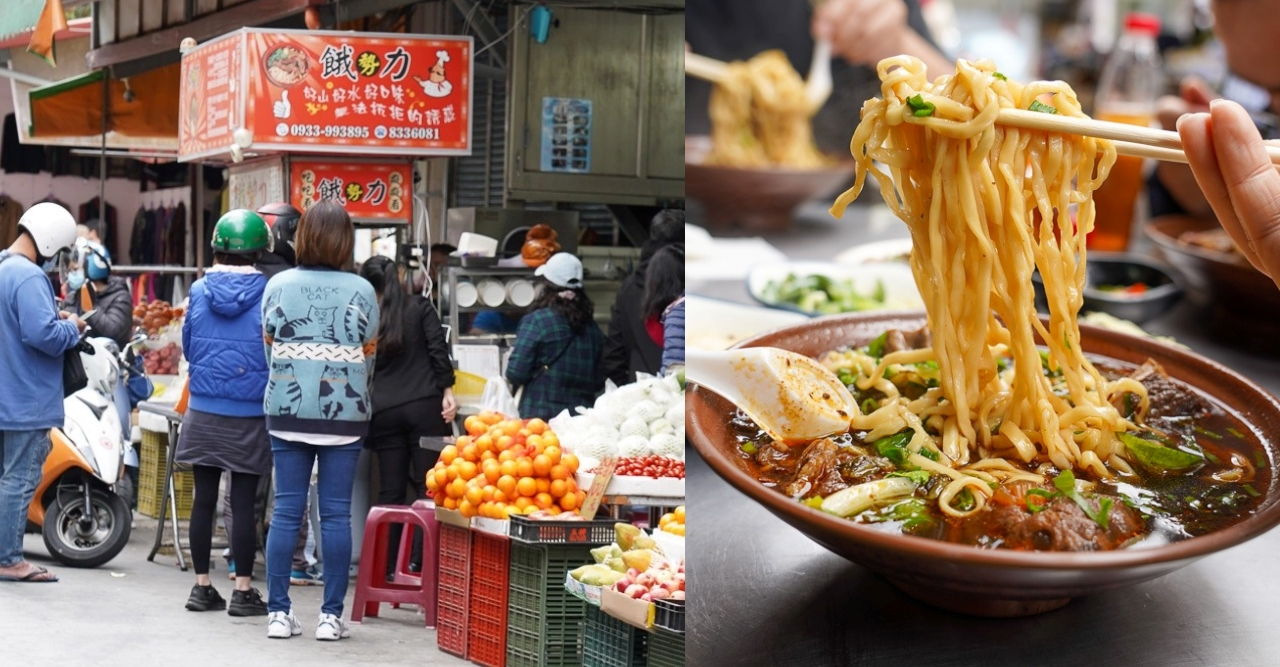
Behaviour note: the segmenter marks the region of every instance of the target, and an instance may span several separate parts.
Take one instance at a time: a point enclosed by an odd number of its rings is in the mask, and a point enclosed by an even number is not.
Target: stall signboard
[[[416,156],[470,155],[471,151],[472,64],[474,49],[471,37],[260,29],[244,28],[192,49],[183,56],[180,160],[225,159],[236,145],[238,152],[301,152],[337,154]],[[231,74],[225,82],[214,77],[225,59]]]
[[[233,166],[230,170],[229,185],[229,208],[256,210],[268,204],[286,201],[284,191],[284,158],[276,157],[256,160]]]
[[[368,162],[294,158],[290,160],[290,175],[291,201],[303,212],[322,199],[330,199],[341,203],[354,221],[366,223],[407,223],[411,221],[411,168],[407,161]]]

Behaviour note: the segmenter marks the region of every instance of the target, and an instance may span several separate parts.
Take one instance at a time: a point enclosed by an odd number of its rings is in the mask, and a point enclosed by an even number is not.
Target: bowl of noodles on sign
[[[289,42],[275,44],[268,49],[262,59],[262,67],[267,80],[277,87],[288,89],[297,86],[306,80],[311,66],[310,59],[306,51],[296,44]]]
[[[1083,116],[1073,92],[1063,82],[1014,83],[987,62],[957,62],[959,75],[927,80],[922,62],[903,56],[879,63],[888,98],[869,101],[853,139],[858,180],[834,205],[836,215],[860,193],[866,175],[873,176],[913,236],[912,262],[926,310],[916,313],[858,313],[825,317],[748,339],[739,345],[778,347],[815,358],[849,389],[856,407],[845,429],[808,441],[782,442],[771,439],[738,408],[694,382],[687,395],[688,434],[712,469],[744,494],[820,544],[880,574],[908,595],[938,607],[978,616],[1021,616],[1058,608],[1074,597],[1151,580],[1257,536],[1280,523],[1274,464],[1280,454],[1280,402],[1255,384],[1209,359],[1156,341],[1078,323],[1088,258],[1070,210],[1086,223],[1094,213],[1091,197],[1116,154],[1108,141],[995,126],[991,104],[1027,108],[1033,101],[1065,115]],[[1041,273],[1049,313],[1035,316],[1033,270]],[[914,158],[896,162],[886,152],[910,144]],[[882,173],[871,162],[896,165]],[[1062,165],[1049,174],[1041,164]]]
[[[765,231],[789,228],[794,210],[803,203],[846,186],[853,171],[853,162],[821,153],[813,141],[810,110],[804,93],[804,82],[781,51],[768,51],[744,62],[727,63],[727,77],[712,90],[710,109],[713,135],[685,137],[686,161],[685,182],[687,195],[704,205],[707,227]]]

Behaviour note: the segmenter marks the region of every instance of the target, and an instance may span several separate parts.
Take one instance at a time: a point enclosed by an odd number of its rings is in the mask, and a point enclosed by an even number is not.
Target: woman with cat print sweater
[[[252,265],[268,244],[268,228],[260,216],[247,210],[232,210],[217,221],[213,234],[214,266],[192,286],[187,314],[182,331],[184,353],[190,365],[189,403],[174,460],[193,466],[195,487],[190,530],[193,563],[197,579],[185,607],[192,612],[227,609],[227,603],[212,586],[209,576],[213,523],[223,470],[230,472],[230,505],[234,519],[230,542],[238,573],[228,612],[231,616],[260,616],[268,613],[259,591],[249,586],[256,549],[255,497],[259,479],[271,472],[272,454],[261,400],[269,373],[261,345],[261,299],[268,279]]]
[[[272,527],[267,540],[268,637],[287,638],[301,633],[301,625],[293,614],[289,593],[291,558],[297,533],[301,523],[313,466],[318,461],[317,498],[324,549],[323,570],[324,595],[315,633],[318,640],[336,640],[350,636],[347,624],[341,620],[351,558],[351,507],[355,470],[372,412],[370,389],[374,368],[379,313],[375,291],[365,279],[343,270],[353,256],[354,226],[342,205],[324,200],[306,211],[299,222],[296,239],[297,268],[279,273],[268,282],[262,302],[262,322],[270,375],[265,398],[266,420],[274,456],[276,495]]]

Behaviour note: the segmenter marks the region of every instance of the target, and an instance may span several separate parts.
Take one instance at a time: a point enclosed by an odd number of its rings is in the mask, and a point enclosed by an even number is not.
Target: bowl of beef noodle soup
[[[1037,613],[1061,606],[1073,597],[1155,578],[1263,533],[1280,521],[1274,478],[1280,403],[1252,382],[1206,358],[1154,341],[1082,324],[1078,345],[1106,384],[1119,388],[1110,398],[1126,429],[1112,434],[1119,447],[1102,465],[1064,465],[1038,447],[1019,453],[1020,433],[996,419],[979,422],[985,432],[970,455],[950,449],[947,400],[941,401],[937,363],[928,354],[933,341],[923,313],[865,313],[823,318],[744,341],[741,346],[776,346],[818,359],[850,388],[861,409],[847,432],[808,442],[784,444],[770,440],[745,415],[716,394],[693,384],[688,394],[688,430],[695,446],[717,475],[823,546],[879,573],[909,595],[936,606],[975,615],[1010,616]],[[1037,373],[1065,397],[1065,382],[1044,350]],[[995,373],[1015,380],[1014,361],[997,355]],[[1083,434],[1067,431],[1061,437],[1083,448]]]

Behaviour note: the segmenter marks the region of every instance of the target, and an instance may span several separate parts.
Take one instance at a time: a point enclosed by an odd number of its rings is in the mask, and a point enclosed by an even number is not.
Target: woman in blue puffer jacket
[[[269,243],[269,229],[262,218],[249,210],[232,210],[219,220],[213,232],[214,266],[192,288],[182,333],[184,354],[189,363],[190,397],[174,460],[193,466],[195,486],[190,528],[190,546],[197,579],[185,607],[191,611],[227,610],[231,616],[266,616],[267,608],[259,591],[249,587],[257,544],[254,515],[255,492],[261,477],[272,470],[272,452],[265,419],[264,398],[268,372],[262,337],[261,300],[268,279],[253,266]],[[211,585],[209,573],[213,525],[222,471],[230,471],[230,492],[233,526],[230,541],[237,577],[229,606]]]

